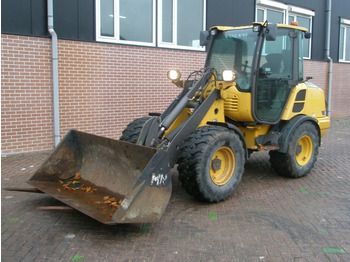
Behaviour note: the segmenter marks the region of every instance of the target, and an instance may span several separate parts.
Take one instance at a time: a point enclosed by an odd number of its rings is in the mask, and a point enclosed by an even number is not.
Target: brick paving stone
[[[350,118],[332,121],[331,128],[323,139],[317,163],[309,175],[299,179],[289,179],[280,177],[271,169],[266,152],[254,153],[246,164],[241,184],[230,199],[217,204],[210,204],[199,202],[190,197],[180,186],[176,169],[172,170],[173,191],[168,207],[160,222],[151,224],[123,224],[112,226],[104,225],[75,210],[66,212],[36,210],[37,206],[63,204],[47,195],[5,191],[1,191],[2,214],[1,227],[1,261],[8,261],[178,261],[316,261],[350,261],[350,173],[348,169],[350,162]],[[24,154],[2,156],[1,175],[2,188],[13,186],[22,187],[44,160],[50,155],[52,151],[44,151]],[[326,248],[342,249],[345,253],[325,253]]]

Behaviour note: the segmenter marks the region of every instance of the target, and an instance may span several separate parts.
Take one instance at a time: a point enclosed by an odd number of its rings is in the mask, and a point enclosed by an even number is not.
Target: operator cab
[[[284,25],[254,23],[251,27],[215,27],[210,30],[210,42],[206,65],[210,68],[215,68],[218,80],[222,80],[222,72],[225,70],[232,70],[236,75],[236,86],[239,92],[250,92],[252,95],[252,114],[256,122],[261,123],[273,124],[279,122],[291,91],[294,86],[303,81],[303,60],[302,41],[304,37],[310,37],[306,33],[306,29],[301,27]]]

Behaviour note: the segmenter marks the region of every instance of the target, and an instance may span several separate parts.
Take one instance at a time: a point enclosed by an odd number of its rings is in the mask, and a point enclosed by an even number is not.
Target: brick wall
[[[41,150],[51,148],[53,139],[53,123],[51,86],[50,40],[39,38],[2,35],[1,72],[1,129],[2,153],[8,153]]]
[[[191,70],[198,69],[203,66],[205,57],[204,53],[162,49],[154,48],[92,43],[84,43],[68,41],[59,41],[59,60],[61,120],[61,132],[65,133],[73,127],[83,131],[114,138],[118,138],[125,127],[132,119],[146,115],[150,112],[162,112],[181,90],[167,80],[166,74],[170,67],[180,69],[186,76]]]
[[[342,118],[350,116],[350,103],[348,98],[350,90],[350,64],[342,63],[333,63],[332,91],[331,104],[331,118]],[[328,96],[328,76],[329,62],[321,62],[317,61],[305,60],[304,65],[304,76],[312,76],[313,78],[311,82],[322,88],[325,92],[326,100]]]
[[[328,64],[327,62],[323,62],[308,60],[304,60],[304,79],[309,76],[314,77],[310,81],[325,91],[325,95],[327,96],[328,77],[327,76],[328,68]]]
[[[201,68],[205,61],[205,53],[165,49],[69,41],[59,40],[58,46],[59,62],[60,129],[61,137],[71,128],[117,139],[128,123],[135,118],[146,115],[150,112],[161,112],[176,96],[181,91],[167,79],[166,74],[169,68],[180,69],[184,77],[192,71]],[[2,102],[1,106],[2,146],[2,154],[44,150],[53,148],[53,126],[51,74],[51,39],[8,35],[2,34]]]
[[[71,128],[112,138],[118,138],[125,127],[132,119],[145,115],[149,112],[161,112],[170,103],[180,90],[172,84],[166,77],[167,70],[171,68],[180,69],[184,78],[192,71],[200,68],[204,65],[205,53],[200,52],[96,43],[91,43],[59,40],[58,46],[59,60],[60,131],[62,136]],[[36,151],[53,148],[53,129],[51,67],[51,39],[9,35],[2,34],[2,84],[1,125],[2,154]],[[350,83],[350,74],[346,74],[345,70],[349,70],[349,64],[334,64],[334,68],[332,104],[333,108],[332,117],[341,117],[350,116],[350,105],[345,99]],[[320,87],[327,86],[327,63],[311,61],[305,61],[305,75],[314,77],[313,82]]]
[[[349,99],[350,95],[349,96],[350,90],[350,64],[338,63],[334,63],[333,66],[332,88],[331,111],[331,117],[335,118],[350,117],[350,103]]]

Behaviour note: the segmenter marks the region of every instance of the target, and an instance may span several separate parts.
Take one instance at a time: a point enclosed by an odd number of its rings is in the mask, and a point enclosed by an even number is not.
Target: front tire
[[[120,140],[136,144],[139,136],[143,127],[145,124],[151,117],[144,117],[133,120],[131,123],[130,122],[127,126],[123,131]]]
[[[180,154],[178,162],[179,179],[184,189],[191,195],[200,200],[204,200],[208,202],[220,202],[231,196],[234,191],[240,182],[244,170],[245,156],[245,152],[243,144],[238,135],[233,131],[223,127],[217,126],[203,126],[194,131],[184,143],[180,149]]]
[[[319,134],[314,124],[310,122],[304,122],[299,125],[291,137],[289,143],[287,152],[283,153],[275,151],[269,151],[270,158],[270,162],[273,169],[280,175],[285,177],[296,178],[302,177],[307,175],[311,170],[314,166],[317,159],[319,144]]]

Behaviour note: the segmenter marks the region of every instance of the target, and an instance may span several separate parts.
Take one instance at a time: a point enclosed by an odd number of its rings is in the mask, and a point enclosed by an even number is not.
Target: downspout
[[[325,56],[329,63],[328,76],[328,94],[327,109],[327,113],[328,117],[331,117],[331,103],[332,85],[332,77],[333,65],[333,61],[331,57],[330,56],[330,43],[331,23],[331,10],[332,0],[327,0],[326,13],[326,43]]]
[[[60,140],[59,116],[59,105],[58,70],[58,60],[57,35],[54,29],[53,16],[53,0],[47,0],[47,4],[48,26],[48,30],[51,35],[52,41],[52,52],[51,56],[52,58],[52,74],[53,96],[53,100],[54,132],[54,145],[56,146],[59,144]]]

